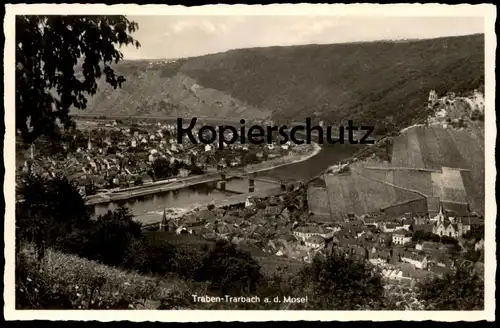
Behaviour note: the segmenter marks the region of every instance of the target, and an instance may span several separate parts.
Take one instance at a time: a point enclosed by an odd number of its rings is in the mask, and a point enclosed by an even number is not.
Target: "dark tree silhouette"
[[[141,46],[131,35],[139,27],[136,23],[128,20],[125,16],[42,16],[16,16],[16,126],[25,141],[32,141],[42,135],[55,136],[57,118],[66,128],[73,125],[68,113],[71,106],[85,110],[87,103],[85,96],[95,94],[97,89],[96,81],[104,74],[107,83],[117,88],[125,81],[124,76],[117,76],[110,65],[121,60],[123,56],[116,46],[130,45]],[[77,66],[82,67],[77,74],[75,70]]]
[[[29,241],[35,242],[40,257],[42,258],[46,247],[57,244],[58,237],[71,233],[76,228],[84,228],[88,224],[89,214],[83,198],[79,193],[76,185],[65,177],[57,176],[54,178],[45,178],[34,175],[28,175],[18,189],[17,193],[22,198],[22,203],[17,207],[16,220],[16,226],[18,229],[18,236]]]
[[[142,239],[141,225],[133,220],[133,216],[127,208],[120,208],[114,212],[110,211],[105,215],[99,217],[96,224],[92,228],[89,234],[89,239],[83,254],[82,255],[92,260],[96,260],[105,264],[119,266],[123,264],[131,248],[138,240]]]
[[[179,171],[177,163],[170,164],[170,163],[167,159],[163,158],[158,158],[153,162],[152,167],[153,172],[155,179],[162,179],[177,175]]]
[[[210,281],[210,287],[214,292],[218,292],[223,295],[228,294],[236,295],[242,293],[249,293],[254,291],[261,278],[260,267],[256,260],[251,257],[250,253],[239,250],[232,244],[226,241],[220,240],[210,252],[207,257],[203,266],[199,273],[200,279]]]
[[[323,258],[315,257],[312,263],[304,268],[298,277],[301,282],[295,285],[301,290],[297,294],[305,292],[311,296],[309,301],[305,306],[316,310],[320,309],[327,310],[359,310],[366,309],[375,310],[383,308],[384,302],[384,293],[383,286],[380,275],[372,271],[372,266],[369,264],[336,252],[331,252]]]
[[[457,269],[446,275],[443,279],[437,278],[423,281],[419,287],[419,298],[426,302],[428,310],[484,310],[484,278],[477,273],[470,267],[462,266],[458,266]]]

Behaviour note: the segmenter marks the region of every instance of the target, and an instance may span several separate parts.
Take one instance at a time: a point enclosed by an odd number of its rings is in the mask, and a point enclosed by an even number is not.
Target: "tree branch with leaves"
[[[31,16],[16,16],[16,128],[26,142],[31,142],[43,135],[51,137],[55,133],[57,119],[66,128],[72,127],[73,123],[69,116],[69,108],[86,109],[87,105],[86,96],[96,94],[98,86],[97,81],[104,75],[106,82],[115,88],[120,87],[126,78],[116,74],[111,65],[123,59],[123,54],[117,49],[130,45],[140,47],[140,43],[131,36],[138,28],[138,24],[129,20],[124,16],[71,16],[61,15],[47,16],[29,15]]]

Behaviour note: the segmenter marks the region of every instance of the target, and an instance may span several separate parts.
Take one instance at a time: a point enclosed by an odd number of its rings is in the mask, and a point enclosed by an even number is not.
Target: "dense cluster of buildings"
[[[301,210],[306,202],[305,196],[291,193],[285,196],[275,197],[265,200],[247,201],[244,209],[224,210],[205,210],[183,218],[171,228],[178,233],[192,233],[211,239],[223,238],[238,243],[246,243],[259,248],[267,253],[308,262],[316,255],[337,252],[371,262],[388,281],[401,282],[409,282],[432,275],[442,276],[455,266],[464,245],[458,240],[473,229],[484,229],[484,223],[482,219],[468,214],[451,212],[441,206],[438,214],[432,215],[425,213],[406,213],[396,216],[381,212],[361,216],[350,214],[338,221],[320,222],[311,214]],[[474,240],[473,248],[479,252],[484,246],[484,240]]]
[[[272,144],[250,145],[235,143],[227,146],[221,151],[216,146],[216,141],[212,144],[202,144],[194,145],[187,137],[180,144],[177,140],[175,124],[146,123],[127,125],[114,121],[109,123],[86,124],[85,128],[68,134],[61,142],[61,152],[51,155],[41,150],[40,142],[33,144],[22,156],[24,160],[18,161],[20,172],[31,172],[47,176],[54,176],[60,173],[77,181],[86,194],[91,194],[92,190],[126,187],[150,182],[167,177],[155,174],[153,163],[162,159],[162,165],[167,166],[168,177],[183,177],[228,167],[236,167],[259,162],[288,154],[293,151],[293,144],[280,145]]]

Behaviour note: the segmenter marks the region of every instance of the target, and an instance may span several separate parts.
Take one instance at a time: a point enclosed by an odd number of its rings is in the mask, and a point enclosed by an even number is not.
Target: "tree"
[[[372,266],[365,262],[356,259],[337,252],[330,252],[324,258],[316,256],[311,264],[302,269],[297,279],[300,281],[294,284],[299,288],[301,293],[310,294],[309,301],[305,306],[312,309],[339,310],[379,309],[383,307],[384,303],[384,292],[380,274],[374,273]]]
[[[468,231],[463,237],[468,240],[472,240],[473,239],[477,241],[484,239],[484,225],[480,226],[472,226],[471,230]]]
[[[209,253],[203,265],[198,274],[199,280],[205,280],[210,282],[210,289],[223,295],[231,293],[232,295],[244,293],[250,293],[255,290],[261,278],[260,267],[256,260],[251,257],[250,253],[239,250],[232,244],[226,241],[221,240],[216,242],[215,247]]]
[[[177,164],[171,165],[170,163],[167,159],[163,158],[158,158],[153,162],[152,167],[153,172],[155,179],[162,179],[170,177],[178,174],[178,169],[175,165]]]
[[[60,238],[69,234],[74,230],[84,227],[88,224],[90,218],[87,207],[83,198],[78,191],[76,184],[65,177],[57,176],[54,178],[45,178],[35,175],[29,175],[22,183],[17,192],[23,202],[18,206],[16,216],[16,225],[18,229],[18,237],[35,242],[41,259],[47,246],[56,246]]]
[[[111,67],[112,62],[116,63],[123,58],[123,54],[115,46],[135,45],[140,48],[140,43],[129,35],[138,29],[137,23],[130,21],[124,16],[66,16],[60,15],[46,16],[30,15],[28,16],[16,16],[16,127],[25,141],[31,142],[41,135],[54,136],[58,119],[65,128],[73,127],[73,123],[68,115],[70,107],[85,109],[87,105],[85,94],[92,95],[97,91],[97,80],[104,74],[107,83],[115,88],[120,87],[125,80],[123,76],[117,75]],[[80,66],[79,73],[75,73],[75,66]]]
[[[458,244],[458,240],[452,237],[447,236],[443,235],[440,239],[440,241],[444,244],[456,245]]]
[[[96,260],[105,264],[117,266],[123,265],[131,247],[139,240],[143,239],[140,223],[133,221],[133,216],[128,209],[122,207],[115,211],[108,211],[108,213],[98,218],[97,222],[91,229],[88,242],[82,255],[92,260]]]
[[[427,303],[427,310],[484,310],[484,278],[480,276],[469,267],[459,266],[457,269],[446,275],[443,279],[437,278],[429,279],[422,282],[419,287],[419,298]]]

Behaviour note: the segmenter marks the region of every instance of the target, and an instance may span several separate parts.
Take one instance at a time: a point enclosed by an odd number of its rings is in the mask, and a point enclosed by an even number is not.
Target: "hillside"
[[[391,145],[389,161],[377,159],[377,146],[366,149],[364,157],[350,164],[342,173],[328,174],[322,179],[326,182],[323,187],[309,186],[308,197],[309,206],[314,213],[338,217],[350,212],[360,215],[389,208],[391,212],[402,214],[410,207],[422,211],[437,212],[439,201],[469,207],[470,211],[484,216],[485,196],[485,164],[484,141],[484,122],[476,117],[478,113],[484,113],[484,98],[480,92],[475,91],[468,96],[457,97],[451,95],[436,99],[435,104],[429,103],[434,113],[427,119],[427,123],[416,125],[403,129],[400,134],[383,143]]]
[[[184,74],[178,73],[172,75],[168,73],[169,68],[150,64],[144,61],[124,62],[117,65],[115,69],[117,73],[124,75],[127,81],[123,85],[121,89],[113,89],[102,80],[98,81],[99,91],[95,96],[89,98],[88,109],[82,114],[113,115],[124,115],[180,117],[210,117],[215,118],[240,117],[244,116],[249,118],[260,117],[268,117],[270,113],[253,107],[237,99],[231,97],[217,90],[201,87],[195,80]],[[78,114],[82,111],[73,111]]]
[[[176,293],[183,291],[186,287],[184,282],[179,279],[159,279],[122,270],[72,255],[66,254],[49,249],[46,260],[38,269],[36,254],[32,245],[26,245],[21,248],[21,252],[16,257],[17,263],[16,294],[18,306],[25,301],[39,297],[42,306],[46,300],[58,298],[61,304],[65,304],[65,308],[83,308],[106,309],[123,303],[123,308],[157,309],[161,300],[167,298]]]
[[[460,92],[477,88],[484,82],[484,35],[473,35],[406,42],[380,42],[239,49],[221,53],[185,59],[175,62],[125,61],[116,65],[116,71],[128,79],[121,91],[103,87],[89,103],[88,113],[98,113],[130,115],[194,115],[216,117],[265,117],[272,114],[275,119],[291,119],[296,120],[315,115],[336,122],[352,119],[356,122],[373,124],[375,120],[386,123],[406,126],[428,116],[428,109],[421,104],[426,103],[429,90],[434,89],[439,93],[450,91]]]

